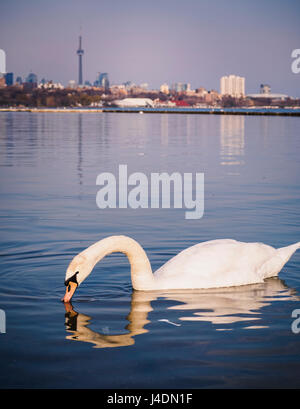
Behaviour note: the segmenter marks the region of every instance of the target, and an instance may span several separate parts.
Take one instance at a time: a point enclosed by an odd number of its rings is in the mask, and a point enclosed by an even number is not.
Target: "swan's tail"
[[[275,256],[273,256],[262,265],[259,272],[262,278],[266,278],[276,276],[281,270],[295,252],[296,250],[300,248],[300,242],[284,247],[280,248],[276,250]]]
[[[277,252],[279,256],[283,259],[284,263],[286,263],[296,251],[298,249],[300,249],[300,242],[297,242],[297,243],[284,247],[277,249]]]

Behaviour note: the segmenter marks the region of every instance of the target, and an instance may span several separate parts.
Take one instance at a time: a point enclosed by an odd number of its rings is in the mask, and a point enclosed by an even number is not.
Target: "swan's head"
[[[77,288],[85,278],[89,275],[92,270],[93,266],[88,263],[86,257],[80,254],[75,256],[70,264],[67,269],[65,277],[65,281],[66,291],[64,296],[62,299],[63,302],[69,302],[73,296]]]

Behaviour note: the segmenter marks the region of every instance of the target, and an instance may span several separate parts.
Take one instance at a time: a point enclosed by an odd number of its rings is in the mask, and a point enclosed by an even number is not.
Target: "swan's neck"
[[[88,259],[92,264],[91,269],[105,256],[115,252],[120,252],[126,254],[131,266],[131,279],[133,288],[137,290],[146,290],[152,288],[154,279],[150,262],[143,248],[134,240],[125,236],[112,236],[97,242],[89,247],[80,254]]]

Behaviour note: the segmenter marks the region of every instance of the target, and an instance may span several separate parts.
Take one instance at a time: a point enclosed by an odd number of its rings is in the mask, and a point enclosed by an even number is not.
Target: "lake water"
[[[300,386],[300,333],[292,332],[293,311],[300,308],[300,251],[294,254],[277,278],[269,279],[262,284],[206,291],[140,292],[132,290],[129,265],[125,255],[115,254],[104,258],[77,291],[67,311],[60,299],[63,295],[65,271],[72,257],[91,244],[109,235],[124,234],[134,238],[144,247],[155,270],[180,251],[198,242],[220,238],[231,238],[243,241],[260,241],[278,248],[300,241],[300,137],[300,118],[284,117],[155,114],[77,113],[8,113],[0,113],[1,221],[0,253],[1,259],[0,308],[5,314],[5,333],[0,333],[0,388],[276,388]],[[96,202],[98,173],[110,172],[117,176],[119,164],[127,164],[128,173],[141,172],[148,176],[153,172],[204,173],[205,183],[204,215],[200,219],[186,220],[185,209],[98,209]]]

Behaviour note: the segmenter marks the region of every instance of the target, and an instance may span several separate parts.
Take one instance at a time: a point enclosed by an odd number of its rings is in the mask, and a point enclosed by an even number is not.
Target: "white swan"
[[[132,285],[134,289],[143,291],[169,289],[191,289],[225,287],[257,283],[263,282],[265,278],[276,276],[295,251],[300,248],[300,242],[289,246],[277,249],[262,243],[245,243],[227,239],[214,240],[200,243],[185,249],[171,259],[153,274],[150,262],[143,248],[134,239],[124,236],[110,236],[95,243],[74,257],[67,269],[65,279],[66,293],[62,301],[69,302],[78,286],[85,280],[99,261],[108,254],[115,252],[125,253],[129,260],[131,267],[131,275]]]

